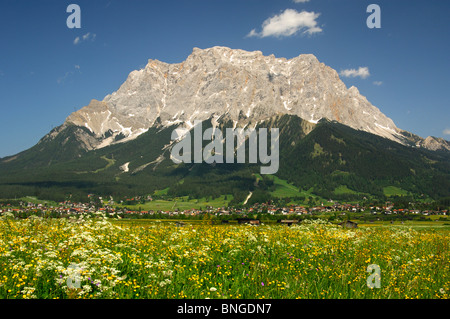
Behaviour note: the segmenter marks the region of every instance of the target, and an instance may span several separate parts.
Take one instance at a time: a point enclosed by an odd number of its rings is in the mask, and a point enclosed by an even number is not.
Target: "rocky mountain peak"
[[[287,114],[296,115],[312,123],[316,123],[323,118],[334,120],[354,128],[382,136],[401,143],[405,138],[392,121],[366,99],[355,87],[347,88],[335,70],[322,63],[312,54],[303,54],[291,59],[278,58],[273,55],[266,56],[260,51],[247,51],[218,46],[206,49],[195,48],[183,63],[169,64],[156,60],[149,60],[145,68],[131,72],[126,80],[117,91],[107,96],[101,101],[93,101],[87,106],[69,116],[65,122],[88,128],[101,141],[97,148],[116,142],[116,135],[126,136],[121,142],[135,138],[157,123],[166,126],[176,124],[192,127],[195,120],[204,120],[227,115],[236,125],[243,126],[258,122],[277,114]]]

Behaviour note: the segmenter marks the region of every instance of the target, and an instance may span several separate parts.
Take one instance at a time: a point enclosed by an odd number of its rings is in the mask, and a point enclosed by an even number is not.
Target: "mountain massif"
[[[245,194],[257,190],[270,196],[277,184],[270,177],[258,175],[259,164],[175,164],[170,158],[173,129],[181,127],[192,130],[195,121],[204,121],[203,130],[209,127],[232,128],[280,128],[280,167],[276,178],[286,181],[301,191],[308,191],[324,198],[354,198],[364,196],[384,197],[386,187],[394,187],[412,195],[438,198],[450,195],[450,143],[443,139],[429,137],[425,139],[396,127],[394,122],[368,101],[355,87],[347,88],[336,71],[320,62],[312,55],[301,55],[290,60],[263,55],[260,51],[252,52],[219,47],[202,50],[196,48],[184,62],[174,65],[150,59],[145,68],[131,73],[120,88],[100,101],[94,100],[87,106],[71,114],[62,125],[54,129],[29,150],[0,160],[0,197],[27,195],[50,197],[62,194],[142,195],[166,188],[173,196],[188,195],[193,197],[214,196],[229,194],[239,202]]]

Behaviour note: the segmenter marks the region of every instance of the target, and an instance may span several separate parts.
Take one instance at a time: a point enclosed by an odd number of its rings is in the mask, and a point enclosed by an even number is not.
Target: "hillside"
[[[84,143],[70,136],[59,152],[62,135],[55,139],[44,139],[36,146],[24,152],[17,159],[5,158],[0,164],[0,192],[3,198],[32,195],[48,199],[63,200],[69,194],[83,198],[90,193],[102,195],[123,196],[146,195],[168,188],[167,195],[172,196],[189,196],[199,198],[208,196],[217,197],[228,194],[233,195],[235,202],[243,201],[251,190],[263,198],[270,198],[275,188],[273,178],[259,174],[261,164],[175,164],[170,158],[172,127],[155,126],[134,140],[87,152],[81,147]],[[365,195],[382,198],[386,187],[396,187],[416,196],[423,194],[435,198],[448,196],[450,189],[450,155],[446,152],[436,152],[408,147],[370,133],[358,131],[334,121],[323,120],[315,125],[296,116],[278,115],[258,124],[255,129],[266,127],[278,127],[280,131],[280,167],[276,176],[301,192],[307,190],[324,198],[341,199],[361,198]],[[220,128],[232,127],[233,122],[225,118],[218,123]],[[211,121],[204,121],[203,131],[212,126]]]

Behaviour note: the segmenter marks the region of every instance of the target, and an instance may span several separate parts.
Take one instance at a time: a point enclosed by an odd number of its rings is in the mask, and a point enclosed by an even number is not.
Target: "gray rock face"
[[[374,106],[354,87],[348,89],[340,79],[336,71],[320,62],[312,54],[302,55],[289,60],[272,56],[264,56],[260,51],[250,52],[222,47],[214,47],[205,50],[195,48],[192,53],[184,62],[177,64],[169,64],[155,60],[150,60],[144,69],[131,72],[127,79],[117,91],[107,96],[101,102],[94,100],[87,106],[69,116],[65,122],[85,127],[103,141],[94,148],[100,148],[114,143],[115,136],[121,134],[126,137],[120,143],[132,139],[145,132],[154,125],[159,116],[162,126],[178,124],[191,128],[195,120],[204,120],[225,115],[234,121],[237,126],[251,125],[277,114],[293,114],[313,123],[325,118],[399,142],[405,139],[392,120]]]
[[[442,138],[438,138],[430,136],[425,139],[420,141],[418,144],[419,147],[422,147],[431,150],[435,151],[438,150],[443,150],[450,151],[450,143]]]

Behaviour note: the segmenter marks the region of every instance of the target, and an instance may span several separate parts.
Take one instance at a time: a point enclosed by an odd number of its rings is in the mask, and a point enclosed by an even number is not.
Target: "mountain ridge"
[[[61,200],[70,193],[84,199],[86,194],[121,195],[151,194],[157,190],[166,189],[169,196],[217,196],[230,193],[237,203],[250,192],[257,190],[259,199],[269,194],[274,182],[262,176],[255,186],[255,178],[260,172],[260,164],[199,164],[173,163],[170,152],[175,142],[172,138],[172,131],[181,127],[192,129],[195,121],[201,121],[204,128],[280,128],[280,169],[275,175],[301,190],[310,190],[323,198],[354,198],[364,196],[383,198],[383,187],[398,187],[417,199],[422,193],[431,198],[446,197],[450,192],[450,143],[444,139],[429,137],[425,139],[396,127],[393,121],[384,115],[353,87],[347,88],[333,69],[320,62],[312,55],[301,55],[290,60],[263,55],[260,51],[249,52],[221,47],[197,49],[183,62],[174,65],[151,59],[144,69],[131,73],[117,91],[105,97],[103,101],[92,100],[89,105],[69,115],[64,123],[53,129],[29,149],[18,154],[0,159],[0,192],[3,196],[30,195]],[[350,190],[352,194],[336,194],[337,189]]]
[[[175,64],[170,64],[156,60],[149,60],[145,68],[131,72],[118,90],[106,96],[102,101],[92,100],[89,105],[69,115],[65,122],[86,127],[102,141],[93,148],[100,148],[115,142],[114,135],[124,135],[125,141],[135,138],[153,126],[158,118],[163,125],[180,124],[190,129],[194,120],[204,120],[212,116],[218,117],[228,113],[237,126],[251,125],[278,113],[296,115],[308,121],[315,123],[322,118],[336,120],[353,128],[376,134],[407,145],[450,150],[450,143],[442,139],[431,138],[427,142],[422,138],[398,128],[391,119],[386,116],[361,95],[356,87],[347,88],[335,70],[318,61],[313,54],[303,54],[288,60],[284,58],[277,58],[273,55],[264,56],[261,51],[253,51],[235,50],[224,47],[214,47],[206,49],[195,48],[185,61]],[[110,130],[112,135],[107,138],[102,137]]]
[[[103,101],[93,100],[86,106],[68,116],[63,124],[52,130],[40,140],[53,139],[74,125],[89,131],[79,129],[76,137],[81,143],[80,148],[86,152],[113,144],[127,142],[146,132],[155,125],[180,125],[191,129],[194,120],[204,120],[211,117],[219,118],[225,116],[230,117],[236,127],[243,127],[253,125],[276,114],[294,114],[312,123],[316,123],[322,118],[338,121],[351,127],[379,135],[414,148],[423,148],[435,151],[450,151],[450,142],[444,139],[431,136],[424,138],[396,127],[393,121],[387,117],[360,94],[356,87],[347,88],[336,71],[322,63],[313,54],[303,54],[292,59],[276,58],[273,54],[265,57],[261,51],[248,51],[217,46],[205,49],[194,48],[191,55],[183,62],[172,64],[150,59],[144,69],[132,71],[118,90],[106,96]],[[317,100],[326,101],[328,95],[334,98],[318,108],[322,111],[317,113]],[[21,153],[2,158],[3,161],[15,160]],[[319,78],[329,80],[326,85],[317,86]],[[325,93],[324,88],[339,88],[337,92]],[[357,107],[349,107],[348,101],[353,101]],[[260,103],[255,102],[255,96],[259,96]],[[188,70],[187,75],[180,74],[183,70]],[[322,74],[322,78],[316,76],[310,77],[315,74]],[[196,92],[192,97],[193,83]],[[377,122],[379,116],[384,120]],[[264,94],[269,90],[272,94]]]
[[[22,195],[32,195],[47,199],[64,200],[70,193],[76,198],[83,198],[92,192],[101,196],[123,196],[150,195],[157,190],[168,189],[168,196],[191,196],[191,198],[229,194],[238,204],[250,192],[257,191],[260,195],[269,193],[273,183],[264,174],[256,184],[261,164],[229,164],[225,163],[177,164],[171,160],[171,136],[176,124],[168,127],[160,125],[151,128],[145,133],[126,143],[113,144],[99,149],[88,151],[81,149],[75,133],[80,129],[91,135],[88,129],[72,125],[71,134],[59,135],[54,139],[45,139],[38,145],[26,151],[13,161],[0,161],[0,194],[9,198]],[[255,129],[273,127],[280,128],[280,169],[275,175],[301,190],[309,190],[320,197],[340,200],[362,198],[383,198],[383,188],[393,186],[405,190],[417,199],[423,194],[432,198],[441,198],[449,195],[450,189],[450,153],[411,148],[374,134],[356,130],[340,123],[323,119],[316,124],[306,121],[295,115],[275,115],[256,125]],[[234,126],[230,118],[224,117],[216,122],[221,131]],[[341,185],[355,193],[344,196],[335,192]],[[203,122],[203,131],[213,126],[211,118]],[[203,147],[209,142],[204,140]]]

